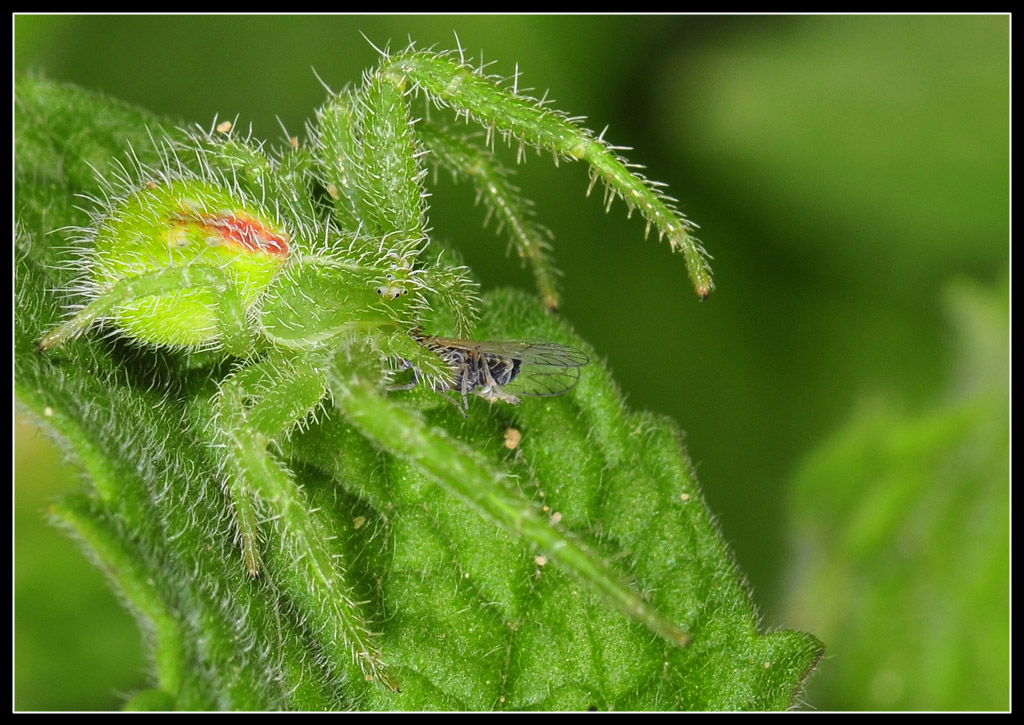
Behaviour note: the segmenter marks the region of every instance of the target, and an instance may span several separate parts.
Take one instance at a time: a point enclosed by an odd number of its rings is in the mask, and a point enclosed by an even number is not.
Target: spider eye
[[[401,296],[408,294],[408,289],[389,285],[386,285],[376,288],[376,293],[382,297],[393,300]]]

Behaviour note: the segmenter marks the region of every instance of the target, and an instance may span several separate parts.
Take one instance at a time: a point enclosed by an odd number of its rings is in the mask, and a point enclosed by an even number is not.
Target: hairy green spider
[[[712,288],[704,253],[669,200],[624,165],[612,148],[563,115],[500,84],[452,56],[411,50],[385,58],[357,89],[332,95],[309,130],[310,142],[271,153],[224,125],[163,147],[160,165],[130,164],[108,184],[91,227],[82,233],[81,280],[73,291],[88,301],[75,315],[40,340],[41,350],[57,348],[99,322],[136,343],[196,354],[231,355],[238,364],[218,385],[205,435],[224,453],[223,482],[230,499],[244,568],[252,577],[260,574],[268,524],[304,584],[290,595],[317,599],[309,626],[347,650],[366,676],[395,686],[372,639],[369,618],[356,600],[336,594],[347,590],[344,568],[335,559],[291,474],[273,453],[275,442],[315,420],[328,400],[376,443],[421,465],[483,515],[526,540],[613,605],[675,644],[686,644],[689,635],[650,606],[605,563],[498,482],[501,477],[462,446],[432,431],[419,417],[379,394],[399,369],[409,367],[436,392],[469,393],[514,403],[502,386],[513,381],[521,359],[509,354],[492,362],[461,370],[452,363],[453,340],[417,334],[446,328],[461,338],[470,333],[477,305],[476,287],[464,268],[442,262],[427,234],[421,158],[426,151],[452,173],[470,177],[510,232],[521,256],[532,264],[544,303],[554,309],[557,297],[544,234],[527,213],[492,156],[469,137],[412,117],[410,100],[418,94],[486,127],[490,144],[496,135],[553,152],[557,158],[585,160],[606,186],[608,202],[619,195],[683,253],[699,296]],[[578,368],[587,359],[567,354],[565,367]]]

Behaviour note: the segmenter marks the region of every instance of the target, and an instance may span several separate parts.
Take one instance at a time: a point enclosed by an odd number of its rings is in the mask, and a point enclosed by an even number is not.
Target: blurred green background
[[[271,141],[298,134],[326,95],[318,79],[337,90],[376,63],[375,45],[454,48],[456,33],[468,56],[490,62],[494,74],[520,73],[519,88],[533,88],[607,137],[680,201],[714,260],[716,291],[703,303],[694,294],[682,264],[618,203],[604,215],[599,193],[588,199],[586,169],[530,154],[517,182],[555,235],[555,257],[564,273],[562,314],[604,355],[633,406],[665,414],[680,423],[712,511],[751,585],[765,627],[813,631],[829,648],[802,701],[816,709],[1004,709],[1008,707],[1008,522],[1009,22],[1008,16],[649,17],[507,16],[211,17],[19,16],[15,18],[15,70],[94,89],[188,124],[233,118]],[[42,434],[18,427],[15,466],[15,707],[19,709],[112,709],[146,682],[136,626],[61,533],[45,525],[45,504],[75,482],[75,472],[60,469]],[[431,188],[434,235],[456,243],[485,286],[532,286],[532,280],[473,212],[473,191],[442,178]]]

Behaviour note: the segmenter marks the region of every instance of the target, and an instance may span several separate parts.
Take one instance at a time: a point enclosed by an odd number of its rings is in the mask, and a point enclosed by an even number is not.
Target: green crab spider
[[[445,396],[466,414],[469,393],[499,403],[518,404],[514,385],[522,364],[547,365],[547,392],[525,389],[526,394],[557,394],[572,386],[587,358],[580,350],[550,342],[473,343],[462,340],[472,327],[479,300],[468,271],[433,254],[426,226],[423,154],[454,173],[471,178],[534,271],[544,305],[554,310],[558,298],[544,230],[533,221],[490,152],[460,132],[411,117],[410,99],[419,95],[485,127],[490,145],[499,134],[512,143],[550,150],[557,159],[583,159],[605,185],[608,204],[618,195],[683,254],[699,297],[712,290],[706,255],[691,234],[692,226],[654,186],[629,169],[614,149],[561,114],[468,66],[461,56],[409,49],[383,58],[358,89],[332,93],[309,129],[310,143],[273,154],[222,124],[207,132],[191,131],[186,142],[164,144],[159,166],[131,162],[107,185],[90,228],[82,233],[81,277],[73,292],[87,303],[38,342],[49,353],[99,324],[141,346],[233,358],[235,367],[218,385],[205,435],[225,453],[222,480],[233,513],[236,539],[245,571],[253,578],[264,572],[265,527],[273,527],[275,545],[287,555],[303,584],[292,596],[317,599],[309,627],[331,643],[342,643],[363,676],[398,689],[373,639],[371,620],[349,591],[343,565],[334,557],[294,478],[274,453],[276,442],[313,423],[330,405],[379,446],[416,463],[483,516],[525,540],[612,605],[677,646],[690,640],[680,625],[663,616],[594,553],[498,481],[503,477],[466,447],[435,432],[418,415],[380,393],[411,387],[392,380],[406,368],[428,388]],[[431,337],[420,329],[452,329],[457,338]]]

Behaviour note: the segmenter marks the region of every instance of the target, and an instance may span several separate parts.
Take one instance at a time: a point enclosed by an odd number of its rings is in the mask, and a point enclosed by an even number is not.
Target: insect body
[[[553,342],[520,340],[474,341],[428,336],[418,329],[412,333],[414,339],[423,347],[439,356],[450,368],[452,378],[431,380],[430,387],[464,411],[468,409],[468,394],[475,394],[490,401],[499,400],[515,405],[520,402],[516,394],[530,396],[554,396],[572,389],[579,380],[580,368],[589,363],[589,357],[578,349]],[[420,380],[420,374],[414,369],[413,383],[395,389],[412,388]],[[462,396],[462,405],[449,397],[446,393],[456,393]]]

